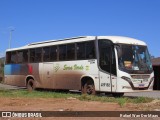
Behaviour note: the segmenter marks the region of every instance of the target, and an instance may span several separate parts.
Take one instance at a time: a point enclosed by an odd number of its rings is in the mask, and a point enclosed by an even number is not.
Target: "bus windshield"
[[[118,60],[119,69],[126,72],[135,74],[140,73],[148,73],[148,74],[152,72],[152,66],[149,53],[147,47],[148,46],[132,45],[122,44],[118,44],[117,48]]]

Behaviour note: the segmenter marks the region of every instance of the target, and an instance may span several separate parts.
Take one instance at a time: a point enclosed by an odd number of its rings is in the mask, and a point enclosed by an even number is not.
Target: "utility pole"
[[[9,50],[11,47],[12,36],[12,32],[15,30],[11,28],[10,31],[9,44]]]

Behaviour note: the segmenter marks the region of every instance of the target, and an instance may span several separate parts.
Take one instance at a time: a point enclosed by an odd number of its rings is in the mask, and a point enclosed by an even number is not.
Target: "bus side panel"
[[[44,87],[43,83],[42,79],[43,80],[42,72],[43,73],[42,63],[31,63],[27,65],[28,67],[28,74],[26,75],[31,76],[33,76],[33,78],[36,82],[35,86],[36,85],[35,87],[38,88],[44,88],[43,85]]]
[[[53,71],[54,76],[53,87],[56,89],[66,89],[71,90],[69,89],[78,90],[82,87],[80,87],[81,85],[80,79],[83,74],[84,74],[83,71],[82,64],[79,64],[79,61],[77,65],[76,63],[78,62],[72,61],[66,61],[64,62],[55,62],[54,65],[54,69],[53,67],[54,73]],[[79,65],[79,69],[74,69],[76,64],[78,67]]]
[[[29,76],[34,76],[34,78],[33,79],[38,83],[36,87],[41,87],[44,85],[42,84],[41,83],[41,78],[42,80],[41,76],[42,76],[39,71],[40,70],[39,67],[39,63],[34,63],[30,64],[11,64],[5,65],[5,72],[4,70],[5,76],[5,84],[20,86],[26,86],[26,77]]]
[[[20,86],[26,86],[25,83],[25,78],[28,73],[28,69],[27,65],[23,64],[24,65],[18,64],[8,64],[10,65],[5,65],[4,73],[5,75],[5,79],[4,83],[6,84]]]
[[[53,84],[53,88],[56,89],[64,89],[77,90],[81,90],[81,77],[84,76],[93,76],[93,78],[99,78],[98,77],[98,71],[97,64],[96,60],[81,60],[79,61],[73,61],[55,62],[53,66],[52,65],[53,69],[53,78],[51,84]],[[100,80],[96,79],[96,82],[94,79],[96,90],[100,89],[99,88],[99,81]]]

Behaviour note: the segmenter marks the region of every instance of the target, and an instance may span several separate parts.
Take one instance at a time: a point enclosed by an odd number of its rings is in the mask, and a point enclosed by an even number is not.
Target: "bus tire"
[[[93,82],[90,80],[88,81],[86,81],[84,85],[82,87],[82,94],[95,95],[96,94],[95,90],[95,86]]]
[[[125,93],[112,93],[113,97],[122,97],[124,94]]]
[[[32,91],[35,90],[35,81],[33,79],[29,79],[27,83],[27,89],[28,91]]]

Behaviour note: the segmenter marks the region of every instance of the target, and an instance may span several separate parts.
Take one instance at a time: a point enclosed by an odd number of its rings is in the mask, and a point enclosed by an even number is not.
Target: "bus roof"
[[[128,37],[120,36],[98,36],[98,39],[108,39],[112,41],[113,43],[117,43],[130,44],[142,45],[146,46],[146,43],[140,40]]]
[[[32,43],[25,46],[20,47],[6,50],[9,51],[11,51],[23,49],[35,48],[55,45],[65,44],[69,43],[80,42],[92,40],[95,40],[96,38],[97,37],[97,39],[106,39],[110,40],[114,43],[132,44],[141,45],[147,46],[146,45],[146,43],[140,40],[135,39],[133,38],[120,36],[79,36],[81,37],[76,37],[68,38],[64,39],[52,40],[45,41]]]

